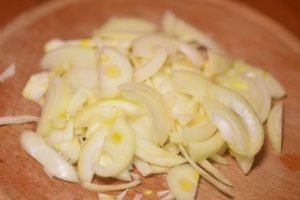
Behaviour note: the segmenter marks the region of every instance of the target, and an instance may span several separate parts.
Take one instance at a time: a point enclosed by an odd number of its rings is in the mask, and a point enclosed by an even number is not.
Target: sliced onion
[[[21,138],[20,138],[23,149],[35,159],[42,165],[43,165],[47,172],[56,177],[63,180],[73,182],[77,182],[79,181],[75,168],[69,163],[60,156],[54,149],[47,145],[41,137],[37,134],[32,131],[25,131],[21,134]]]
[[[33,122],[37,122],[39,119],[40,118],[36,116],[26,115],[18,115],[16,116],[4,116],[0,117],[0,126],[5,125],[16,124],[20,124]]]
[[[278,102],[280,103],[275,104],[271,110],[268,118],[267,125],[267,132],[272,145],[272,146],[277,153],[281,153],[282,143],[282,136],[283,118],[283,104],[282,102]]]
[[[151,77],[156,73],[159,71],[159,70],[163,65],[167,58],[168,54],[167,50],[164,48],[160,47],[156,47],[153,51],[153,55],[151,59],[143,65],[137,68],[134,73],[134,77],[135,81],[140,82],[145,80]]]
[[[91,191],[99,192],[103,192],[116,191],[131,188],[136,186],[140,184],[142,182],[139,180],[135,180],[133,181],[128,183],[120,184],[110,185],[106,185],[96,184],[88,182],[83,182],[81,185],[85,188]]]
[[[15,75],[16,71],[16,67],[15,63],[13,63],[7,67],[0,75],[0,82],[3,82],[7,79]]]

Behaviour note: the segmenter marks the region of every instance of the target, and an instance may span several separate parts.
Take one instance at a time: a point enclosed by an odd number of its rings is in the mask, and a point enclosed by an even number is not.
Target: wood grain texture
[[[163,12],[167,9],[173,10],[179,16],[212,35],[232,56],[244,59],[254,65],[262,67],[270,72],[281,81],[287,90],[288,96],[285,100],[285,118],[283,152],[280,156],[275,154],[271,149],[268,141],[266,141],[264,147],[256,158],[254,168],[248,176],[244,176],[231,157],[227,157],[231,165],[224,167],[218,166],[233,183],[235,192],[235,199],[242,200],[272,199],[285,200],[296,200],[300,198],[300,147],[300,137],[298,131],[300,127],[300,95],[298,91],[300,83],[300,44],[298,40],[277,24],[254,11],[234,2],[223,0],[190,0],[186,1],[174,0],[151,1],[145,0],[119,0],[115,1],[105,0],[100,1],[96,0],[76,1],[67,0],[65,4],[60,1],[53,1],[24,15],[9,26],[0,36],[0,72],[13,61],[17,63],[17,75],[5,82],[0,84],[0,115],[29,114],[39,115],[39,107],[21,97],[21,91],[31,73],[39,71],[39,61],[42,55],[43,44],[53,37],[61,39],[86,37],[105,20],[114,15],[129,15],[143,17],[153,21],[158,22]],[[0,145],[0,199],[75,199],[97,199],[97,194],[83,189],[77,184],[72,184],[49,178],[38,163],[37,163],[21,149],[19,142],[19,135],[22,130],[35,128],[34,124],[0,127],[1,140]],[[144,180],[142,185],[130,191],[127,199],[131,199],[136,192],[142,192],[146,189],[159,190],[166,188],[166,182],[162,176],[154,176]],[[227,198],[202,179],[198,193],[198,199],[225,199]],[[145,199],[157,199],[154,194],[145,197]]]

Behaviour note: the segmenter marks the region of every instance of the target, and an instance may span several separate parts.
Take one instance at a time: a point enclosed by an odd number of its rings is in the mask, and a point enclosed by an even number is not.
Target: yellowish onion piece
[[[185,126],[182,126],[182,133],[183,141],[184,143],[195,142],[201,142],[206,140],[214,135],[217,130],[216,126],[206,117],[205,118],[205,119],[193,124],[189,124]]]
[[[133,200],[142,200],[143,196],[144,195],[140,193],[136,193],[133,198]]]
[[[281,153],[282,143],[282,137],[283,117],[283,103],[281,102],[279,102],[274,105],[269,114],[269,115],[266,126],[269,139],[273,148],[276,152],[280,154]]]
[[[133,77],[133,69],[127,57],[120,52],[114,48],[110,47],[104,47],[100,52],[100,61],[98,70],[99,76],[99,90],[101,97],[106,98],[110,98],[118,96],[120,91],[119,90],[119,85],[126,83],[131,81]]]
[[[228,161],[223,157],[218,154],[214,154],[210,156],[209,159],[219,164],[224,165],[228,165]]]
[[[79,68],[96,68],[96,50],[92,48],[88,48],[77,46],[63,46],[49,52],[45,54],[41,61],[41,65],[42,69],[54,69],[52,68],[63,66]]]
[[[230,186],[232,186],[232,185],[231,181],[227,178],[215,167],[206,159],[202,159],[204,160],[198,161],[198,162],[201,167],[202,167],[216,178],[220,181]]]
[[[31,75],[25,86],[25,87],[22,92],[22,94],[25,98],[38,103],[46,93],[49,85],[49,73],[47,72],[41,72],[39,73],[38,73]]]
[[[76,91],[82,88],[89,90],[92,90],[97,91],[98,89],[98,72],[97,68],[81,68],[73,67],[64,73],[63,77],[68,83],[71,87],[73,91]]]
[[[238,154],[232,151],[229,151],[231,155],[235,158],[238,164],[245,175],[249,173],[254,162],[254,158],[253,156],[251,157],[246,157]]]
[[[176,199],[181,200],[191,200],[195,199],[198,183],[200,175],[188,164],[182,164],[184,165],[179,165],[172,168],[170,170],[167,175],[167,183],[170,190],[172,194]]]
[[[73,94],[70,100],[67,110],[68,114],[69,112],[71,116],[74,116],[75,114],[76,113],[84,107],[84,105],[88,100],[89,92],[85,89],[80,89],[73,93]]]
[[[110,19],[103,25],[102,25],[100,29],[96,31],[95,35],[103,38],[124,39],[134,39],[140,36],[148,33],[155,32],[157,29],[156,25],[148,21],[139,18],[129,17],[114,17]]]
[[[4,71],[0,73],[0,82],[3,82],[9,78],[15,75],[16,71],[16,67],[15,63],[10,64],[6,69],[5,67]]]
[[[63,128],[53,128],[46,137],[45,140],[46,140],[48,144],[55,145],[55,144],[71,142],[73,138],[74,132],[73,130],[74,126],[73,120],[71,119],[72,120],[68,120]]]
[[[254,74],[256,73],[248,72],[245,75],[246,79],[250,80],[254,85],[255,83],[255,89],[254,89],[256,92],[254,96],[252,96],[252,98],[250,102],[253,102],[254,108],[260,118],[262,123],[264,123],[266,120],[270,111],[271,107],[271,97],[267,89],[267,87],[265,83],[261,77],[256,75]],[[259,97],[261,98],[257,98],[258,97]]]
[[[50,84],[49,88],[47,92],[44,105],[42,109],[42,112],[41,117],[38,124],[37,133],[43,136],[47,136],[50,132],[52,128],[50,123],[48,122],[50,121],[55,117],[59,116],[61,114],[66,112],[72,93],[71,89],[67,82],[63,79],[59,77],[54,77]]]
[[[77,168],[80,181],[81,182],[85,183],[89,183],[91,182],[94,175],[93,165],[97,162],[103,150],[103,147],[105,142],[105,138],[108,134],[108,130],[107,129],[103,129],[99,131],[97,131],[92,135],[91,136],[86,143],[82,148],[78,162]]]
[[[133,179],[129,170],[130,169],[127,169],[123,171],[116,176],[114,177],[117,179],[122,181],[126,181],[129,182],[133,180]]]
[[[112,185],[96,184],[89,182],[83,182],[81,183],[82,187],[87,189],[91,191],[98,192],[102,192],[117,191],[126,189],[134,187],[140,184],[142,182],[139,180],[134,180],[134,181],[127,183],[116,184]]]
[[[137,137],[136,148],[136,150],[135,155],[140,158],[149,163],[152,164],[158,165],[164,167],[170,167],[178,165],[183,163],[186,161],[182,157],[176,154],[168,152],[167,151],[152,143],[151,142]]]
[[[104,144],[103,151],[110,157],[111,161],[103,165],[99,163],[94,164],[93,169],[95,173],[99,176],[104,177],[111,177],[116,176],[127,168],[132,162],[135,150],[135,135],[134,133],[127,123],[124,118],[120,117],[116,121],[113,125],[110,132],[107,136]]]
[[[224,141],[219,133],[216,133],[215,135],[208,139],[204,141],[200,142],[193,142],[187,143],[187,146],[189,154],[193,160],[198,161],[205,159],[214,154],[224,145]]]
[[[171,36],[173,36],[175,27],[177,22],[177,18],[174,13],[170,11],[166,11],[163,15],[161,22],[161,25],[162,31]]]
[[[37,122],[39,119],[39,117],[30,115],[19,115],[15,116],[1,116],[0,119],[0,126],[7,125],[16,124],[20,124],[33,122]]]
[[[208,86],[213,83],[209,80],[209,79],[198,73],[188,71],[184,70],[174,70],[171,75],[171,77],[172,83],[175,89],[179,92],[190,95],[197,98],[201,100],[204,96],[207,96],[207,90]]]
[[[70,142],[68,142],[57,144],[54,145],[55,149],[61,153],[62,153],[65,158],[66,156],[67,161],[73,164],[77,163],[78,160],[81,152],[81,146],[79,142],[78,137],[73,137],[72,141]]]
[[[98,200],[115,200],[115,197],[114,196],[103,193],[98,193]]]
[[[148,163],[141,159],[137,157],[135,157],[133,161],[134,165],[141,175],[145,177],[151,174],[152,172],[151,166]]]
[[[217,75],[220,74],[224,74],[232,65],[232,60],[224,56],[222,56],[210,50],[208,50],[207,53],[208,58],[204,65],[204,67],[205,73],[211,76]]]
[[[159,47],[155,47],[153,50],[153,55],[151,59],[150,57],[150,60],[141,66],[140,66],[136,69],[135,70],[134,75],[134,79],[136,82],[140,82],[145,80],[151,77],[158,72],[163,65],[167,58],[168,54],[167,50],[165,48]]]
[[[183,146],[184,145],[179,145],[179,148],[182,154],[187,161],[202,177],[207,181],[214,186],[219,190],[229,196],[233,196],[232,191],[232,189],[227,185],[226,185],[213,177],[207,172],[196,164],[190,157]]]
[[[32,131],[25,131],[21,134],[20,141],[21,139],[21,144],[24,150],[29,154],[36,160],[44,167],[46,171],[55,177],[63,180],[73,182],[77,182],[79,181],[75,168],[69,163],[60,156],[57,151],[56,151],[45,143],[43,139],[39,135]]]
[[[158,47],[165,48],[167,51],[169,55],[174,55],[177,51],[178,45],[178,41],[172,38],[166,36],[162,34],[160,34],[154,33],[156,34],[151,34],[145,35],[141,37],[134,41],[132,48],[132,52],[134,56],[149,58],[153,57],[154,53],[154,48]]]
[[[163,21],[163,25],[162,29],[166,31],[169,34],[175,36],[181,40],[187,42],[191,42],[195,41],[196,42],[200,45],[202,45],[218,53],[224,54],[224,50],[220,47],[220,45],[207,34],[197,28],[194,27],[183,20],[174,15],[172,12],[168,11],[169,12],[166,12],[162,21]]]
[[[142,114],[144,110],[141,110],[140,106],[130,101],[126,100],[122,98],[115,98],[117,99],[102,100],[97,102],[97,103],[87,106],[78,113],[75,118],[75,128],[88,127],[92,124],[96,122],[101,122],[105,123],[110,124],[114,121],[114,119],[120,115],[138,116]]]
[[[229,148],[238,153],[242,155],[249,156],[249,137],[245,126],[237,115],[223,104],[211,98],[203,98],[203,104],[211,120],[219,130],[220,134],[224,140],[228,144]]]
[[[153,142],[156,144],[162,145],[165,143],[174,124],[174,121],[171,116],[170,111],[163,98],[162,95],[152,88],[142,83],[128,83],[121,86],[120,88],[122,96],[125,98],[135,102],[140,105],[146,108],[146,109],[150,115],[153,125]]]
[[[157,165],[151,164],[150,165],[152,172],[152,174],[163,174],[167,173],[170,169],[170,167],[165,167]]]
[[[180,43],[179,48],[178,46],[178,51],[180,52],[189,58],[192,63],[197,67],[199,67],[204,63],[204,59],[201,54],[196,48],[189,44],[185,43]]]
[[[265,72],[266,74],[263,78],[264,82],[265,81],[267,89],[270,95],[274,98],[281,98],[285,96],[286,94],[286,92],[283,86],[274,76],[270,74]]]
[[[209,95],[213,98],[217,100],[225,105],[229,108],[233,110],[240,118],[244,125],[246,129],[249,140],[249,152],[248,156],[251,157],[255,155],[261,148],[263,144],[264,138],[264,132],[262,124],[259,118],[255,112],[245,99],[243,98],[235,92],[229,89],[220,86],[214,85],[209,86]]]

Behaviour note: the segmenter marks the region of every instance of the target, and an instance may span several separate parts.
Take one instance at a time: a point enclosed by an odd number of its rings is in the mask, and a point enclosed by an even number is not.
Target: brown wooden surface
[[[17,75],[4,83],[0,83],[0,115],[29,114],[39,114],[39,107],[21,98],[21,91],[26,81],[32,72],[39,71],[39,61],[42,55],[42,48],[44,43],[52,37],[67,38],[86,37],[107,18],[113,15],[132,15],[144,17],[157,22],[164,10],[171,9],[184,19],[208,32],[222,44],[232,56],[244,59],[269,71],[282,82],[287,90],[288,96],[285,100],[285,118],[283,152],[280,156],[275,154],[271,149],[268,141],[265,142],[265,146],[256,158],[254,168],[248,176],[244,176],[232,159],[228,157],[230,165],[225,167],[218,166],[233,183],[235,192],[235,199],[242,200],[266,200],[270,199],[287,200],[300,200],[300,150],[299,146],[300,140],[299,132],[300,128],[300,95],[298,91],[300,83],[300,43],[287,31],[280,26],[250,9],[232,1],[218,0],[190,0],[186,1],[172,0],[153,1],[143,0],[114,1],[106,0],[90,0],[64,4],[60,1],[54,1],[32,11],[8,26],[6,30],[0,33],[0,72],[14,60],[17,65]],[[0,127],[0,199],[97,199],[96,193],[86,191],[77,184],[68,183],[47,177],[40,166],[21,149],[19,142],[19,133],[26,128],[34,128],[33,124],[32,125],[6,126]],[[137,192],[142,192],[146,189],[159,190],[166,188],[164,178],[160,176],[155,176],[145,180],[142,185],[129,192],[129,199]],[[227,199],[211,186],[202,180],[200,186],[198,199]],[[144,199],[156,199],[153,194]]]
[[[240,2],[251,7],[272,18],[283,25],[300,38],[300,0],[231,0],[233,1]],[[9,23],[10,21],[21,13],[36,6],[40,5],[46,2],[51,1],[49,0],[0,0],[0,27],[5,25]]]

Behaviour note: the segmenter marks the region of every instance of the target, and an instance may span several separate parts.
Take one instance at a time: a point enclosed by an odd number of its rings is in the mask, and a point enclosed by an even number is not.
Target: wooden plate
[[[4,83],[0,83],[0,115],[33,114],[39,114],[39,107],[21,97],[21,91],[31,73],[39,71],[39,61],[42,55],[44,42],[52,38],[60,38],[64,39],[88,37],[94,29],[111,16],[123,16],[127,15],[143,17],[158,22],[164,10],[172,10],[179,16],[212,35],[218,41],[227,49],[230,55],[243,59],[270,72],[281,81],[287,90],[288,98],[284,100],[285,106],[284,141],[282,155],[276,155],[271,149],[268,141],[265,142],[265,146],[256,158],[254,168],[248,176],[244,176],[234,161],[229,156],[230,165],[226,167],[218,166],[233,183],[235,192],[235,199],[247,200],[254,199],[300,199],[300,146],[300,102],[300,43],[291,34],[274,22],[258,13],[237,3],[223,0],[189,0],[185,1],[175,0],[152,1],[144,0],[101,0],[75,1],[69,0],[65,1],[52,1],[26,13],[19,17],[0,34],[0,71],[13,62],[17,64],[17,74]],[[16,126],[0,126],[0,199],[63,199],[67,200],[76,199],[97,199],[97,194],[83,189],[77,184],[72,184],[49,178],[44,172],[41,166],[22,150],[19,143],[19,135],[22,130],[35,128],[34,125],[28,125]],[[142,192],[146,189],[157,191],[166,188],[165,179],[161,176],[154,176],[144,180],[142,185],[130,191],[127,199],[131,199],[136,192]],[[202,180],[200,186],[198,199],[225,199],[224,195]],[[146,199],[157,199],[154,193],[144,197]]]

